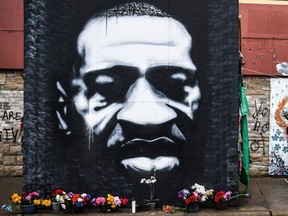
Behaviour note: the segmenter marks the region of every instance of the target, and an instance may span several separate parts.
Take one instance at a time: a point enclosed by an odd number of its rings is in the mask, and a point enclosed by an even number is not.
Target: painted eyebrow
[[[176,66],[158,66],[150,68],[146,71],[152,72],[157,71],[155,72],[160,71],[166,70],[171,73],[172,71],[173,73],[172,77],[173,75],[177,76],[174,78],[180,78],[181,80],[181,76],[186,75],[186,76],[190,74],[193,75],[195,74],[195,70],[193,70],[189,69]],[[177,74],[179,75],[176,75]],[[178,76],[180,77],[177,77]]]
[[[120,72],[127,70],[129,72],[135,72],[139,71],[137,67],[128,66],[122,65],[117,65],[112,67],[96,70],[94,70],[86,72],[84,76],[88,74],[93,74],[91,73],[98,75],[96,74],[104,75],[108,75],[112,73],[117,73],[117,71],[122,71]]]

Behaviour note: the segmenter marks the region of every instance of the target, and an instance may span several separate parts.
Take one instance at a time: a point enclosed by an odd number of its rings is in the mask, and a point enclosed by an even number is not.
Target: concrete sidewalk
[[[288,184],[284,178],[251,178],[249,190],[252,199],[246,198],[240,198],[239,201],[240,205],[237,207],[230,207],[226,210],[222,211],[207,208],[203,209],[192,215],[207,216],[219,215],[224,216],[243,216],[247,215],[256,216],[288,216]],[[15,192],[21,193],[22,189],[21,185],[22,183],[22,177],[0,177],[0,204],[8,203],[7,202],[11,194]],[[51,210],[38,210],[34,215],[44,216],[61,215],[73,215],[73,213],[56,213]],[[136,212],[137,216],[152,215],[158,216],[165,215],[169,215],[169,214],[162,212],[160,208],[152,212]],[[78,215],[87,215],[92,216],[107,215],[107,213],[102,213],[100,211],[85,209],[84,214],[75,214]],[[130,209],[121,209],[115,213],[108,213],[110,215],[136,215],[131,213]],[[8,212],[1,209],[0,211],[0,215],[17,215],[17,214]],[[178,212],[173,215],[187,215],[192,213]],[[244,186],[240,185],[240,191]]]

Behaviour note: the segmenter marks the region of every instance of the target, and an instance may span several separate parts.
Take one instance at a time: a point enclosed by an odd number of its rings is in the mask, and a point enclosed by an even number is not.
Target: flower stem
[[[153,202],[154,200],[154,184],[150,184],[150,202]]]
[[[231,197],[228,201],[229,201],[238,197],[245,196],[246,197],[250,197],[250,195],[246,193],[244,194],[239,194]]]

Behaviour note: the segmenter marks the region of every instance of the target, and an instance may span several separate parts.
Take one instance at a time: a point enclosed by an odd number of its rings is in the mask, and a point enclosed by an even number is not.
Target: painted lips
[[[151,171],[156,169],[159,170],[170,170],[179,165],[179,159],[177,155],[179,155],[179,151],[182,144],[176,143],[169,138],[163,136],[152,140],[149,140],[137,138],[131,140],[120,145],[117,145],[110,147],[110,150],[114,149],[117,154],[117,158],[119,158],[123,166],[127,169],[132,169],[136,171]]]

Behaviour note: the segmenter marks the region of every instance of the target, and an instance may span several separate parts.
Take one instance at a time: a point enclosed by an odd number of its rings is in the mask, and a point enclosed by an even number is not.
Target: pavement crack
[[[258,188],[261,194],[265,204],[265,206],[268,210],[269,209],[269,212],[270,216],[272,215],[271,211],[270,211],[267,201],[265,198],[263,191],[262,191],[260,186],[259,185],[258,181],[256,181]]]

